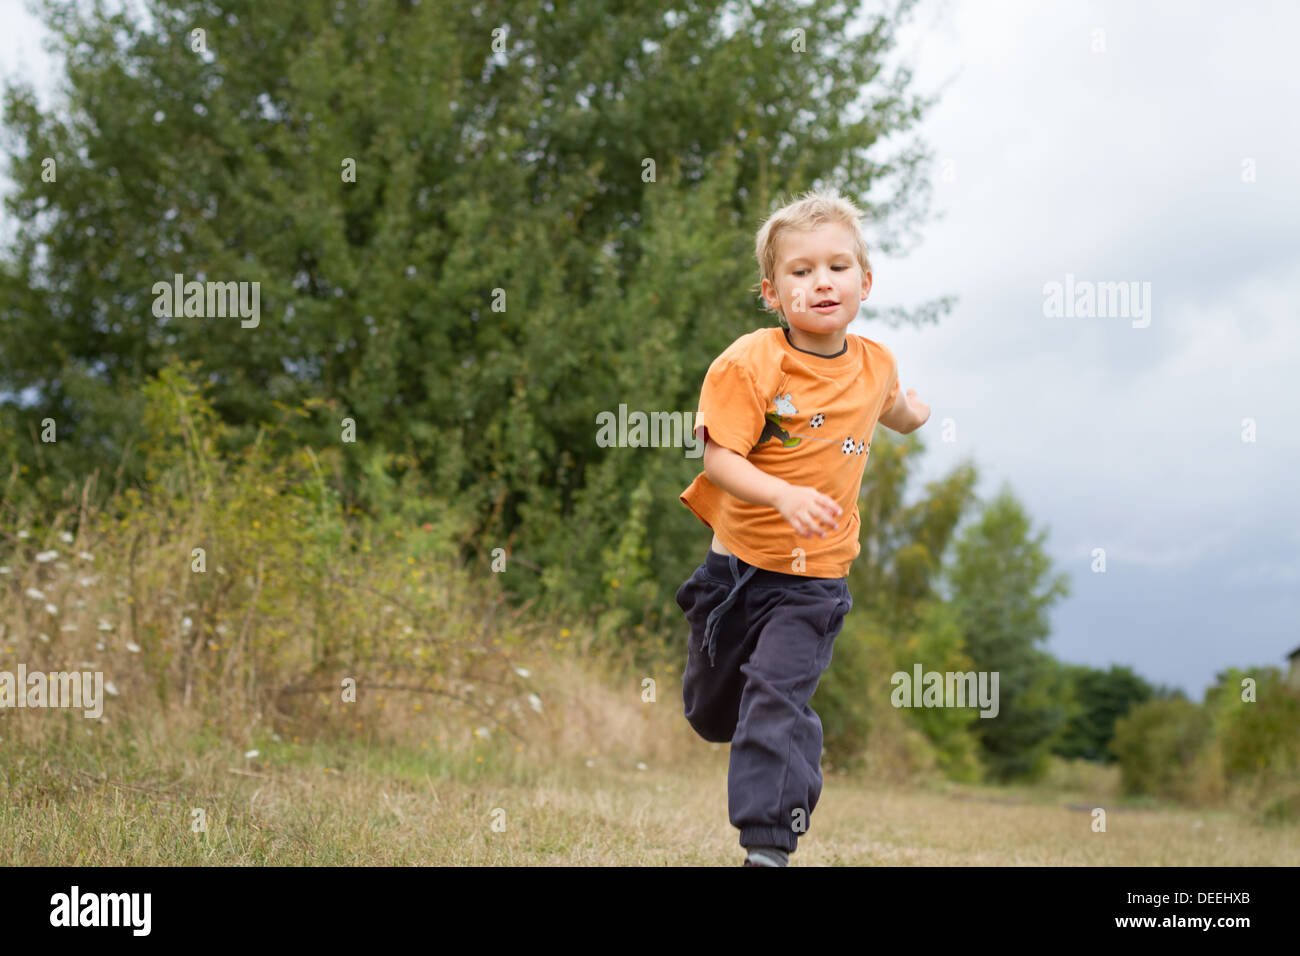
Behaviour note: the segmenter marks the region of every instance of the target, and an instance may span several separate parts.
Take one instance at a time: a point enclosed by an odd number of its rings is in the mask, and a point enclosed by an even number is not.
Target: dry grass
[[[0,710],[0,865],[738,865],[742,853],[727,817],[727,746],[701,742],[682,718],[680,642],[658,663],[636,665],[621,635],[503,612],[499,585],[446,565],[432,544],[440,533],[361,537],[358,548],[309,546],[333,526],[296,499],[246,492],[263,480],[255,476],[215,487],[194,527],[141,510],[112,524],[87,511],[83,493],[80,520],[5,536],[0,573],[0,670],[102,670],[116,691],[97,720],[66,710]],[[1244,811],[1162,808],[1119,800],[1115,770],[1061,765],[1042,788],[973,788],[890,777],[889,747],[899,742],[885,730],[866,764],[877,772],[858,778],[830,773],[796,865],[1299,865],[1298,826],[1261,827]],[[213,567],[200,576],[191,569],[190,545],[208,539]],[[339,674],[357,675],[356,702],[340,699]],[[1107,809],[1107,832],[1093,832],[1091,809]],[[322,691],[295,692],[306,679]],[[615,659],[595,652],[624,646]]]
[[[727,816],[727,746],[700,742],[681,719],[677,683],[668,672],[655,673],[657,701],[642,702],[639,674],[607,682],[599,676],[610,664],[571,654],[558,657],[532,676],[547,704],[526,741],[492,733],[485,739],[470,726],[406,709],[377,712],[355,738],[310,741],[256,739],[257,758],[200,720],[173,713],[106,725],[61,713],[25,713],[24,741],[0,733],[0,863],[11,865],[306,865],[589,866],[738,865],[742,855]],[[1114,776],[1105,772],[1084,781],[1061,776],[1055,788],[960,787],[942,783],[886,788],[865,780],[830,773],[808,834],[792,859],[793,865],[1069,865],[1300,865],[1300,827],[1255,827],[1240,813],[1126,806],[1109,794]],[[1107,808],[1107,832],[1093,832],[1091,808]],[[207,832],[192,832],[195,807],[205,811]]]

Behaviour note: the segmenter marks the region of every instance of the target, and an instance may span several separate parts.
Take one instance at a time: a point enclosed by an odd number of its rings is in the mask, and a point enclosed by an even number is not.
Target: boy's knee
[[[736,727],[735,721],[727,722],[720,722],[716,719],[702,719],[694,717],[688,714],[687,719],[693,730],[703,739],[712,743],[729,743],[733,739]]]

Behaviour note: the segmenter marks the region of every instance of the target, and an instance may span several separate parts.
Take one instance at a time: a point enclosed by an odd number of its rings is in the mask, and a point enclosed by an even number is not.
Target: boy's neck
[[[792,327],[783,328],[787,339],[795,348],[827,357],[835,357],[843,352],[845,345],[845,333],[842,329],[834,333],[819,336]]]

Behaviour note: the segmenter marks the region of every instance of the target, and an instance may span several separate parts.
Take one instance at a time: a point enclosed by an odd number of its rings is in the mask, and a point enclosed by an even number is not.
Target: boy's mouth
[[[812,308],[818,311],[828,311],[837,307],[839,303],[828,300],[813,305]]]

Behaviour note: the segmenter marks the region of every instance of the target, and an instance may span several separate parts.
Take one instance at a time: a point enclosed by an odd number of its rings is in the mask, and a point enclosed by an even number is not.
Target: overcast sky
[[[1180,687],[1197,700],[1216,672],[1229,666],[1280,665],[1300,641],[1300,511],[1295,491],[1300,460],[1300,324],[1300,75],[1292,48],[1300,30],[1300,5],[1189,2],[1032,3],[923,0],[894,56],[913,63],[918,90],[943,96],[918,130],[935,154],[933,210],[943,217],[923,227],[921,242],[900,259],[875,252],[872,305],[912,305],[948,293],[960,298],[951,316],[920,331],[857,323],[850,329],[886,343],[898,356],[901,380],[932,407],[922,481],[936,478],[970,455],[982,471],[979,494],[991,497],[1005,481],[1023,502],[1059,569],[1070,575],[1073,594],[1054,609],[1048,649],[1063,660],[1101,667],[1126,663],[1151,681]],[[1047,317],[1044,286],[1073,281],[1150,283],[1150,316]],[[55,69],[38,42],[44,31],[19,0],[0,0],[0,73],[31,75],[47,94]],[[1106,573],[1091,571],[1096,548],[1105,549]],[[1255,441],[1243,442],[1243,419],[1255,422]],[[941,441],[945,419],[952,420],[956,441]]]
[[[990,497],[1005,480],[1022,500],[1061,569],[1070,573],[1073,594],[1055,609],[1049,648],[1061,659],[1098,666],[1129,664],[1149,680],[1181,687],[1197,700],[1216,672],[1231,665],[1279,664],[1300,642],[1300,507],[1297,503],[1300,338],[1300,76],[1292,46],[1300,30],[1300,5],[1196,3],[945,3],[929,0],[900,39],[898,55],[912,62],[919,90],[943,94],[921,129],[935,156],[933,209],[944,217],[923,229],[921,243],[899,260],[875,254],[872,304],[910,305],[950,292],[961,300],[948,319],[919,331],[862,324],[861,331],[895,350],[903,388],[914,387],[933,410],[925,428],[927,481],[971,455],[983,474],[979,492]],[[1074,280],[1150,282],[1150,319],[1044,316],[1044,285]],[[1091,571],[1094,548],[1105,548],[1106,573]],[[957,441],[943,443],[941,421],[953,419]],[[1243,418],[1255,421],[1255,442],[1243,442]],[[1243,182],[1245,160],[1253,160],[1255,182]],[[1092,51],[1100,29],[1105,52]]]

